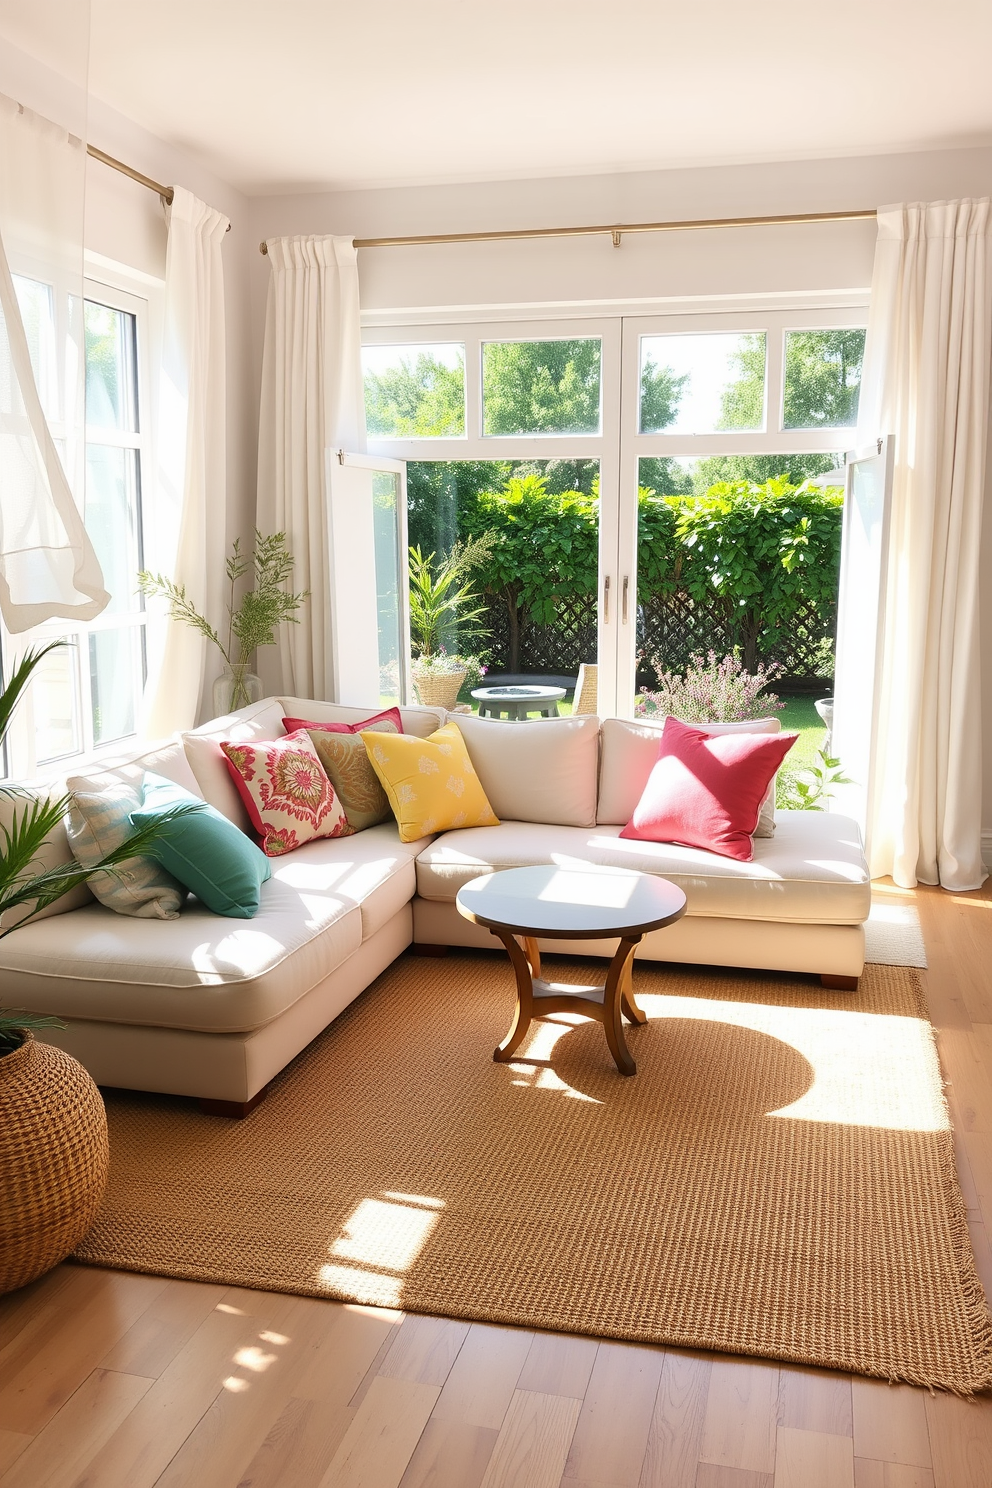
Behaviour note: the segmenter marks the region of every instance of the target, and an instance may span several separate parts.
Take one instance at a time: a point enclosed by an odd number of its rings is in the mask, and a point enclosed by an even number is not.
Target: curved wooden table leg
[[[506,1036],[494,1052],[493,1059],[498,1062],[510,1062],[523,1040],[533,1017],[533,980],[531,964],[516,937],[509,933],[491,927],[491,933],[498,935],[505,946],[515,973],[517,986],[517,1004],[514,1020]],[[540,960],[535,942],[527,941],[528,946],[533,945],[537,963],[537,975],[540,970]]]
[[[624,998],[624,978],[629,975],[629,965],[641,936],[634,938],[622,938],[611,962],[604,991],[603,1008],[603,1021],[607,1042],[620,1073],[626,1076],[636,1075],[636,1065],[626,1046],[623,1030],[621,1009]]]
[[[633,958],[631,957],[625,963],[623,978],[621,984],[621,1012],[632,1024],[643,1025],[647,1023],[647,1015],[639,1008],[634,999],[632,988],[632,966]]]
[[[523,948],[531,967],[532,979],[537,981],[541,976],[541,958],[537,940],[532,937],[523,937]]]

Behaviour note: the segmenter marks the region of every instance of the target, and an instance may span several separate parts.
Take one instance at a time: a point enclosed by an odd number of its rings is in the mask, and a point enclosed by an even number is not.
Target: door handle
[[[603,620],[604,624],[609,624],[610,575],[606,575],[604,579],[603,604]]]
[[[628,624],[628,601],[629,575],[625,575],[623,579],[622,592],[622,624]]]

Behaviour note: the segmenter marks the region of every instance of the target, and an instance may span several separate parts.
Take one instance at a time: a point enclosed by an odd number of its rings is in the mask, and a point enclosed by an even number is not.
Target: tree
[[[460,354],[457,366],[448,366],[429,353],[421,351],[415,356],[402,357],[398,365],[379,372],[367,372],[364,377],[366,418],[369,433],[394,437],[439,437],[463,435],[465,431],[464,361]]]
[[[784,428],[847,427],[856,423],[866,333],[862,328],[789,332],[786,343],[784,409]]]
[[[488,436],[522,433],[591,433],[599,430],[601,347],[598,337],[540,341],[492,341],[483,344],[483,409],[484,431]]]
[[[640,391],[640,416],[639,427],[642,432],[658,432],[669,426],[675,419],[684,388],[689,379],[687,373],[678,377],[670,366],[660,366],[648,355],[642,367]]]
[[[737,363],[740,376],[723,389],[721,414],[716,427],[722,430],[761,429],[764,417],[766,362],[766,340],[763,332],[740,335],[738,348],[732,355],[731,360]]]
[[[843,456],[832,454],[722,455],[701,458],[694,466],[691,475],[691,490],[693,495],[704,496],[715,484],[745,482],[762,485],[772,480],[782,480],[796,487],[811,478],[824,474],[837,466]]]

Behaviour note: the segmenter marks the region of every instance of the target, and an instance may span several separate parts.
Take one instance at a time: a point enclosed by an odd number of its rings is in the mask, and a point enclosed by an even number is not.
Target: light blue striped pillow
[[[73,856],[82,867],[89,867],[127,840],[135,831],[129,815],[141,806],[141,790],[109,775],[75,776],[67,779],[67,789],[71,797],[67,833]],[[120,914],[137,917],[171,919],[178,917],[187,890],[151,857],[136,856],[122,862],[114,873],[106,871],[96,873],[89,879],[89,887],[100,902]]]

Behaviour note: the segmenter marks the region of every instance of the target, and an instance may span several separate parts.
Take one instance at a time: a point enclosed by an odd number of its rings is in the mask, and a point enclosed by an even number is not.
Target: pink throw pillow
[[[401,714],[398,707],[393,707],[356,724],[349,724],[341,722],[317,722],[294,718],[283,718],[282,722],[288,733],[302,729],[334,733],[345,733],[356,734],[364,730],[373,729],[384,723],[394,724],[396,733],[403,733]]]
[[[619,835],[623,838],[680,844],[704,849],[745,862],[753,858],[752,836],[757,825],[762,801],[770,781],[798,737],[798,733],[709,735],[670,716],[662,733],[657,760],[632,817]]]
[[[303,729],[275,741],[244,742],[219,742],[231,775],[268,857],[289,852],[314,838],[347,835],[350,830],[345,813],[322,766],[310,737]]]

